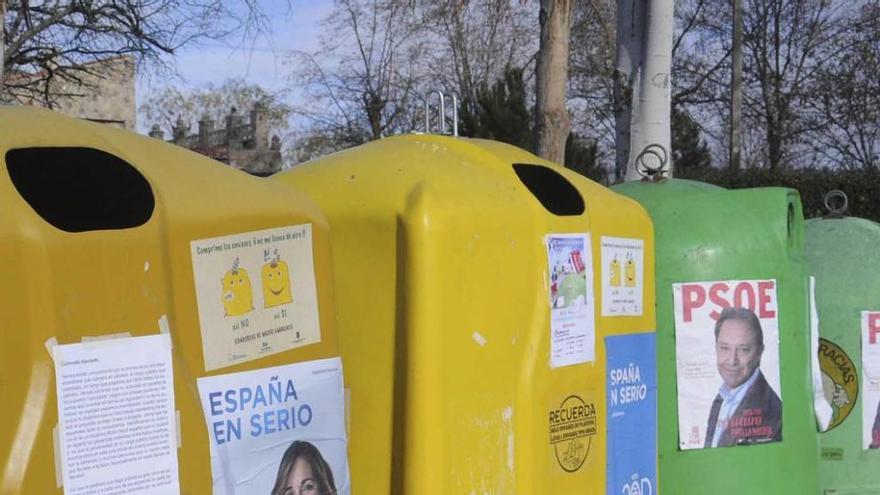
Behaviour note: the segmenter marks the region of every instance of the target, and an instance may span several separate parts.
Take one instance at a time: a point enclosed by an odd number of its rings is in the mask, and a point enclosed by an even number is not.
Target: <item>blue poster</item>
[[[607,363],[608,450],[607,454],[607,495],[654,495],[657,491],[657,408],[655,332],[606,337]]]

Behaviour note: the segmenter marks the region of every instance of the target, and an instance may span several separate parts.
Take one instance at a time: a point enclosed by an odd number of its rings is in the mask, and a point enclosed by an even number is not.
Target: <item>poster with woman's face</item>
[[[331,358],[244,372],[199,378],[198,386],[210,440],[214,495],[250,494],[287,495],[350,494],[341,359]]]

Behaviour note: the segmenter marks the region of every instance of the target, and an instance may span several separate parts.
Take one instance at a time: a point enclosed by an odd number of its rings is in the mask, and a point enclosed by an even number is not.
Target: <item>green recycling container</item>
[[[880,366],[880,248],[880,224],[858,217],[811,219],[806,224],[806,252],[811,271],[816,279],[815,297],[820,325],[819,361],[822,372],[823,390],[833,412],[827,430],[819,435],[821,452],[820,469],[822,487],[826,495],[859,495],[880,494],[880,420],[877,415],[880,398],[880,377],[876,374]]]
[[[656,267],[659,445],[659,492],[670,495],[819,494],[818,449],[810,374],[807,271],[804,254],[804,221],[798,192],[781,188],[729,190],[693,181],[666,179],[654,182],[631,182],[613,187],[616,191],[639,201],[651,215],[656,231]]]

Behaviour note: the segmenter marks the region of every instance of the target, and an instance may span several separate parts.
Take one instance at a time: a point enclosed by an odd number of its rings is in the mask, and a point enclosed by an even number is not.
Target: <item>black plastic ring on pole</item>
[[[824,197],[824,204],[829,213],[828,217],[835,218],[841,218],[848,209],[848,196],[841,190],[836,189],[826,193]],[[836,207],[832,206],[832,201],[835,199],[842,200],[841,204]]]

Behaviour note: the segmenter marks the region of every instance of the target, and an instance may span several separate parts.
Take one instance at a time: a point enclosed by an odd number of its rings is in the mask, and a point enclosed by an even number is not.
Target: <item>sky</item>
[[[172,78],[154,76],[145,71],[138,75],[136,93],[138,108],[143,100],[154,90],[170,84],[182,89],[202,86],[208,83],[220,84],[229,78],[244,78],[247,82],[258,84],[271,91],[283,90],[288,83],[290,68],[284,65],[284,52],[293,50],[304,51],[313,51],[318,48],[318,39],[321,33],[321,22],[332,10],[333,4],[332,0],[292,0],[288,2],[280,0],[263,0],[262,6],[271,20],[271,32],[258,38],[252,46],[236,46],[241,38],[234,38],[226,42],[210,42],[184,48],[167,60],[175,65],[179,75]],[[143,133],[151,124],[142,121],[139,114],[138,129]],[[294,91],[292,98],[297,99]]]

